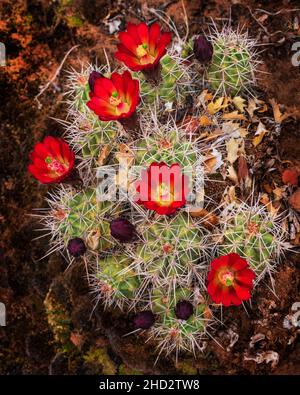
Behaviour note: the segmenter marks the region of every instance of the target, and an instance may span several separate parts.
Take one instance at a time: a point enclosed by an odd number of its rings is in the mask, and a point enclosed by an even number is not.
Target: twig
[[[300,11],[300,8],[296,9],[287,9],[289,10],[282,9],[278,11],[273,13],[263,9],[258,8],[254,11],[258,11],[266,14],[271,16],[275,16],[280,14],[283,13],[297,12]]]
[[[186,33],[184,41],[186,41],[189,35],[189,25],[188,18],[185,5],[184,0],[181,0],[183,12],[184,14],[184,20],[186,27]]]
[[[61,70],[67,58],[70,54],[75,48],[79,47],[79,45],[75,45],[67,52],[59,66],[56,70],[54,74],[51,78],[47,83],[40,91],[35,97],[34,100],[36,100],[38,104],[38,106],[40,109],[42,105],[38,99],[49,87],[54,81],[57,77]]]
[[[280,30],[272,33],[270,33],[264,25],[256,18],[251,9],[248,5],[247,7],[252,17],[256,22],[264,31],[269,37],[270,37],[279,33],[284,33],[282,34],[286,33]]]

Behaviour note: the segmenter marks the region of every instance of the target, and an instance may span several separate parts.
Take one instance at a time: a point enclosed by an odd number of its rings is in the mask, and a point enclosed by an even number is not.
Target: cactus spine
[[[266,271],[271,270],[280,253],[285,246],[283,240],[285,236],[280,225],[280,219],[273,217],[260,205],[248,206],[245,202],[231,207],[224,211],[221,225],[221,239],[218,248],[218,254],[223,255],[234,252],[247,260],[250,266],[260,278],[264,275]]]
[[[208,82],[213,90],[222,95],[235,95],[244,90],[248,91],[251,85],[255,83],[254,74],[257,68],[257,62],[254,49],[255,45],[255,41],[249,39],[246,33],[235,32],[229,28],[225,28],[220,32],[215,31],[215,33],[209,38],[213,45],[213,57],[210,65],[207,71]]]
[[[136,273],[133,269],[127,270],[131,263],[129,257],[118,254],[116,255],[109,255],[97,260],[97,264],[94,270],[92,283],[97,300],[102,299],[106,305],[117,304],[121,309],[125,303],[130,303],[133,298],[139,286],[139,280]]]

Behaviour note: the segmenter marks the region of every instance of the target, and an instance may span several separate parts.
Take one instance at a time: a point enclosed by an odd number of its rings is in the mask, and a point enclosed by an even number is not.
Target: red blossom
[[[123,74],[113,73],[112,74],[110,79],[103,77],[97,78],[94,82],[94,89],[90,93],[90,99],[87,103],[87,106],[98,115],[100,119],[104,121],[116,120],[120,120],[131,117],[136,109],[136,108],[140,101],[139,92],[139,84],[138,80],[132,79],[131,75],[127,70]]]
[[[168,215],[172,214],[186,203],[186,199],[189,192],[189,178],[183,174],[179,164],[173,164],[170,167],[163,162],[158,163],[154,162],[146,170],[142,170],[140,179],[135,186],[139,196],[136,198],[136,202],[148,209],[156,211],[156,213],[163,215]]]
[[[31,152],[29,157],[32,162],[28,167],[28,171],[38,180],[42,183],[58,183],[63,181],[68,178],[74,167],[75,159],[75,155],[66,142],[59,138],[55,138],[51,136],[46,136],[43,141],[36,144],[33,151]]]
[[[255,273],[250,269],[247,261],[235,253],[230,253],[213,260],[211,264],[211,270],[208,275],[208,285],[207,290],[213,301],[219,304],[221,303],[225,306],[236,305],[240,305],[242,301],[249,300],[251,296],[251,291],[253,287],[253,281],[255,277]]]
[[[128,23],[126,31],[119,34],[120,45],[118,43],[118,50],[115,54],[115,58],[125,63],[128,68],[134,71],[139,71],[152,69],[157,66],[161,58],[165,55],[167,46],[170,42],[172,36],[170,32],[161,32],[160,26],[156,23],[152,24],[149,28],[145,23],[136,24]]]

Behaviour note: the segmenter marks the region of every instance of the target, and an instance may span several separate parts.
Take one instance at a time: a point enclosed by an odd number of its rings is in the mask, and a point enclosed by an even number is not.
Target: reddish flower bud
[[[119,34],[120,43],[118,46],[118,50],[115,55],[115,58],[125,63],[128,68],[134,71],[139,71],[156,68],[161,58],[165,55],[167,46],[171,40],[171,33],[162,33],[160,27],[156,22],[149,27],[144,23],[137,24],[128,23],[126,31]]]
[[[59,183],[67,179],[70,175],[74,167],[75,159],[75,155],[66,142],[61,139],[48,136],[41,142],[36,144],[29,157],[32,162],[28,167],[28,171],[38,180],[42,183]]]
[[[119,120],[131,117],[134,113],[140,101],[139,92],[139,84],[138,80],[132,79],[131,74],[126,70],[123,74],[112,73],[111,78],[100,77],[95,79],[93,89],[90,93],[90,99],[87,103],[87,105],[102,121]]]
[[[200,62],[202,63],[206,63],[210,61],[211,61],[213,54],[213,47],[211,43],[203,36],[201,36],[194,40],[194,45],[193,49],[195,58]]]
[[[96,71],[92,71],[89,76],[89,80],[88,81],[90,89],[93,93],[94,89],[94,88],[96,80],[103,77],[100,73]]]
[[[132,242],[136,237],[137,236],[136,229],[127,219],[121,218],[117,218],[119,219],[114,219],[110,224],[110,231],[112,236],[121,242],[125,243]]]
[[[77,237],[69,240],[67,248],[69,253],[74,257],[78,257],[82,255],[86,252],[86,246],[84,242],[81,238]]]
[[[250,299],[253,286],[253,281],[255,277],[255,273],[250,269],[247,261],[235,253],[230,253],[213,260],[211,264],[211,270],[208,275],[208,285],[207,290],[213,301],[218,304],[222,303],[224,306],[239,305],[244,301]]]
[[[179,301],[176,305],[174,311],[177,318],[183,320],[188,320],[188,319],[193,313],[193,305],[189,302],[185,300],[181,300],[183,301]]]
[[[143,311],[136,314],[133,319],[133,322],[136,329],[148,329],[155,324],[155,315],[149,310],[147,311]]]

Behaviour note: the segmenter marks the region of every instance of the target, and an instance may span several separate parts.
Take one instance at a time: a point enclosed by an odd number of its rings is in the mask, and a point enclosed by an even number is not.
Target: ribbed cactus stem
[[[219,33],[217,32],[210,38],[213,45],[213,55],[210,66],[208,68],[207,75],[208,81],[212,89],[222,95],[235,95],[244,90],[249,90],[250,86],[254,83],[254,72],[257,66],[257,62],[254,50],[255,42],[249,39],[246,34],[233,31],[230,29],[225,29]]]
[[[139,286],[139,280],[136,274],[132,269],[128,270],[127,269],[131,262],[126,256],[118,255],[110,255],[98,260],[93,276],[93,287],[96,294],[99,297],[108,305],[112,304],[114,302],[121,307],[125,303],[129,303],[133,297]]]
[[[149,82],[142,73],[135,73],[135,77],[139,79],[140,83],[140,89],[142,100],[145,104],[156,104],[160,102],[164,103],[173,103],[177,102],[179,103],[183,102],[189,90],[188,85],[184,83],[184,72],[182,68],[175,59],[169,55],[165,55],[161,60],[160,65],[160,80],[155,84]]]
[[[257,206],[250,207],[245,203],[241,203],[224,215],[223,220],[223,225],[220,244],[218,251],[219,255],[223,255],[234,252],[246,259],[250,266],[255,272],[259,276],[263,275],[266,271],[272,267],[273,263],[279,255],[284,246],[283,240],[284,236],[283,232],[279,233],[278,220],[272,217],[265,211],[263,207]]]

